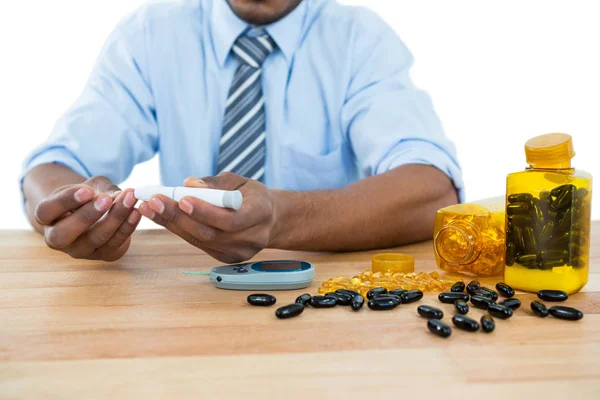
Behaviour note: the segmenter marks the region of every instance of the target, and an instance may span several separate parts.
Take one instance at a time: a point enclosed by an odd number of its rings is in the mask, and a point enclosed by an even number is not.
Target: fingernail
[[[191,203],[187,200],[184,199],[179,202],[179,208],[187,214],[191,215],[193,211],[193,207]]]
[[[157,197],[153,197],[150,202],[149,205],[151,209],[159,214],[161,214],[165,211],[165,206],[163,202],[158,198]]]
[[[77,202],[82,203],[87,201],[90,200],[93,195],[91,191],[87,188],[81,188],[75,192],[74,197],[75,198]]]
[[[127,219],[128,223],[132,225],[134,225],[138,223],[141,217],[141,216],[137,211],[133,211],[129,216]]]
[[[115,199],[122,193],[124,192],[120,191],[116,191],[111,193],[111,198],[113,199]]]
[[[109,208],[111,204],[111,200],[109,196],[103,195],[101,195],[96,199],[94,203],[94,207],[97,211],[101,212],[105,211]]]
[[[123,200],[123,203],[126,208],[131,208],[135,205],[137,201],[134,196],[132,192],[127,192]]]
[[[156,215],[155,212],[150,209],[147,203],[142,203],[139,208],[139,210],[143,216],[144,216],[149,219],[153,220],[154,219]]]

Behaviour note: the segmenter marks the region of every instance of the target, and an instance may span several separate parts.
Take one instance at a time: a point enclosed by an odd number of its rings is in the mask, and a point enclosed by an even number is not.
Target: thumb
[[[225,190],[237,190],[249,180],[246,178],[229,172],[225,172],[216,176],[206,177],[200,179],[196,178],[187,178],[184,183],[185,186]]]
[[[87,181],[91,186],[95,188],[97,193],[105,193],[109,195],[114,199],[114,198],[123,191],[119,187],[111,182],[108,178],[101,176],[93,177]]]

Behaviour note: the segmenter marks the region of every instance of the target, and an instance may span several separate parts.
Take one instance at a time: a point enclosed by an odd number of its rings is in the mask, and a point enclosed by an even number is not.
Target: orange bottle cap
[[[534,137],[526,142],[525,146],[525,150],[527,162],[532,168],[556,169],[571,168],[571,160],[575,155],[572,139],[570,135],[562,133],[552,133]]]
[[[373,256],[372,261],[372,273],[379,272],[383,273],[390,272],[394,273],[399,272],[407,273],[414,272],[414,262],[415,260],[413,256],[396,253],[384,253]]]

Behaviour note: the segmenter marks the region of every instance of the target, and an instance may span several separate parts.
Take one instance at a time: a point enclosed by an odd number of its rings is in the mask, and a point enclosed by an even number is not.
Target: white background
[[[572,133],[577,153],[574,164],[600,178],[600,150],[597,145],[600,131],[600,36],[599,9],[596,1],[506,0],[410,0],[355,0],[342,2],[355,5],[367,5],[380,14],[398,33],[412,51],[416,60],[412,75],[416,83],[430,93],[447,132],[457,145],[467,187],[467,201],[504,193],[505,174],[524,169],[523,143],[531,136],[556,131]],[[117,22],[127,13],[142,4],[143,0],[28,0],[0,0],[0,126],[3,142],[0,148],[0,208],[3,212],[0,228],[21,229],[29,227],[21,210],[18,180],[22,160],[31,149],[48,135],[58,117],[77,98],[104,41]],[[137,167],[123,188],[158,182],[158,164],[155,159]],[[600,193],[596,193],[593,207],[593,217],[600,220]],[[148,221],[142,227],[152,226]]]

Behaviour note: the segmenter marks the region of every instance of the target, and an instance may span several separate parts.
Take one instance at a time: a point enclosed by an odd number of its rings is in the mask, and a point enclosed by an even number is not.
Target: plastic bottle
[[[533,292],[545,289],[553,289],[573,293],[581,289],[588,281],[592,178],[589,173],[572,168],[571,161],[574,153],[571,135],[555,133],[534,137],[525,143],[525,150],[528,166],[525,171],[509,174],[507,178],[506,205],[506,255],[505,282],[516,289]]]
[[[438,211],[435,218],[433,242],[436,261],[440,269],[447,271],[465,273],[477,276],[493,276],[502,274],[504,266],[505,242],[505,220],[504,197],[497,197],[466,204],[459,204],[443,208]]]

